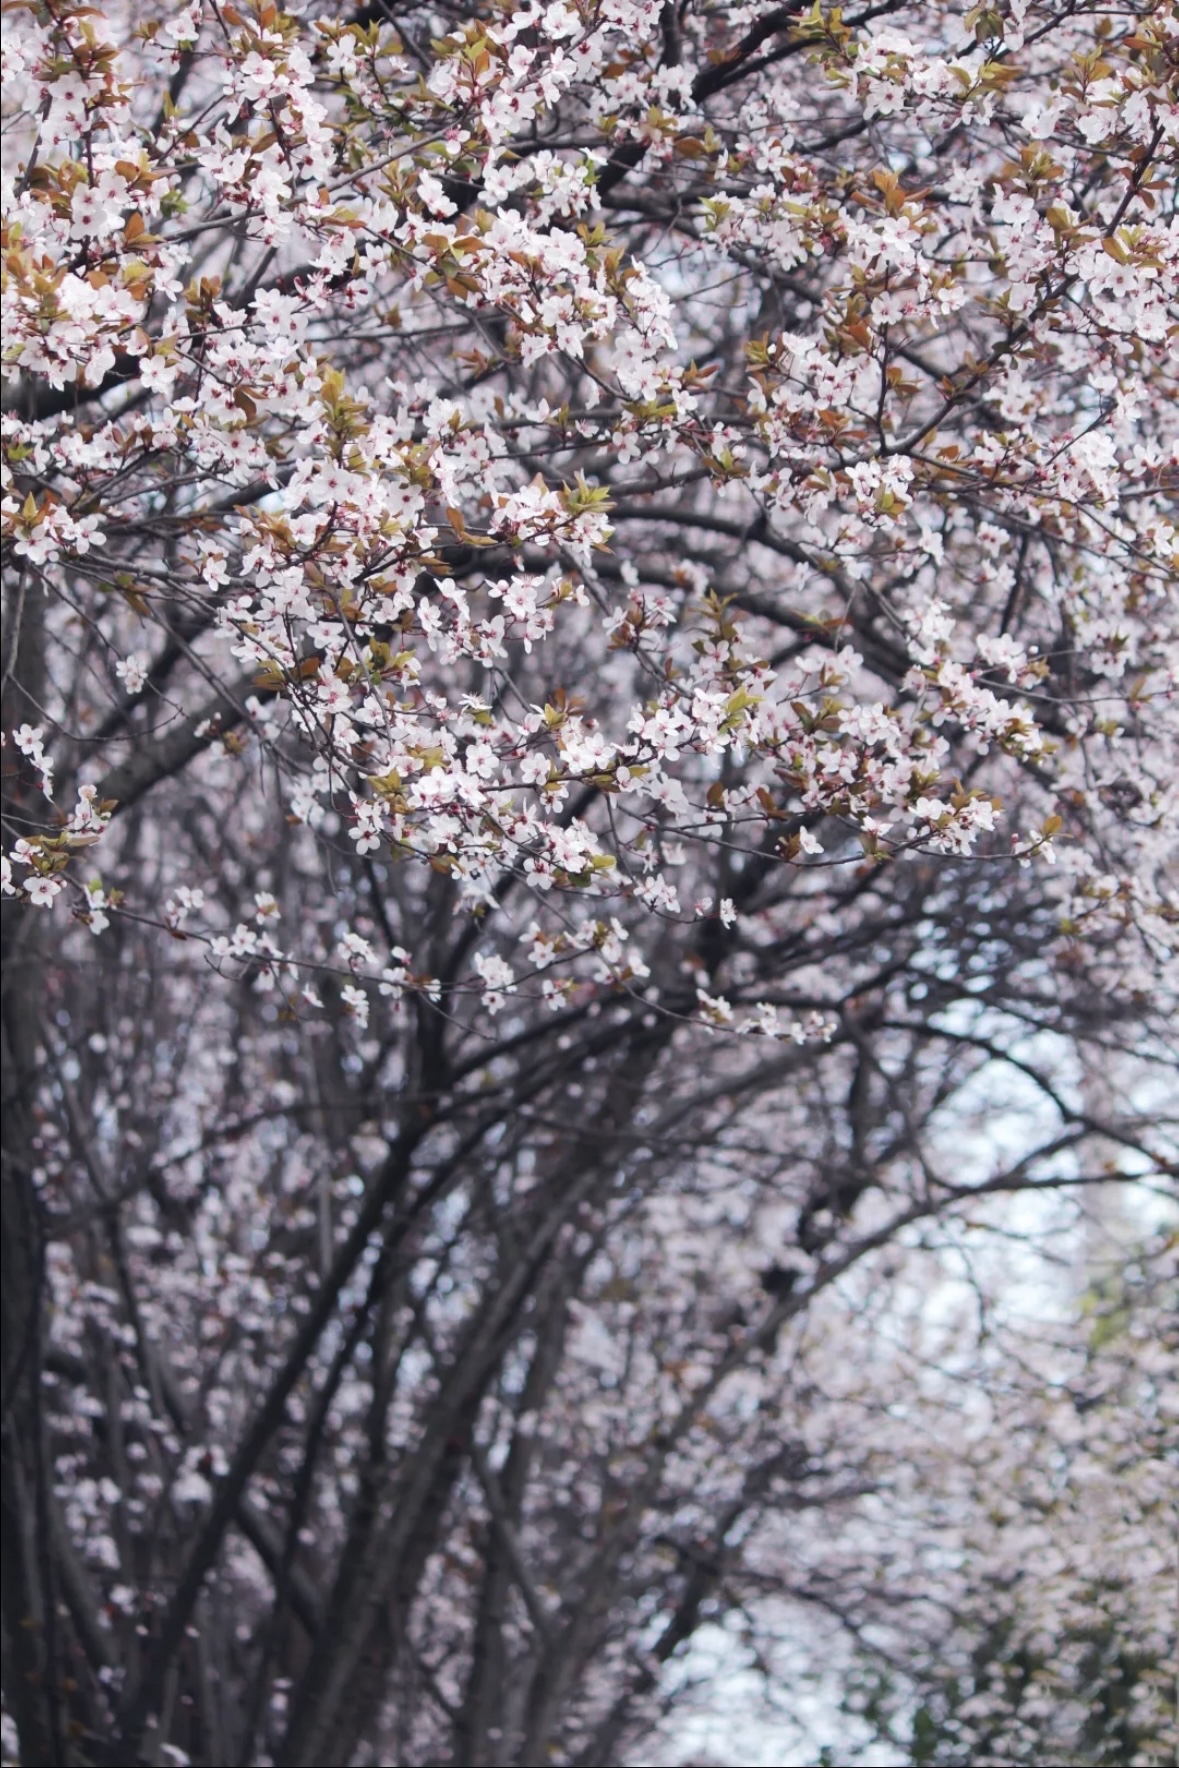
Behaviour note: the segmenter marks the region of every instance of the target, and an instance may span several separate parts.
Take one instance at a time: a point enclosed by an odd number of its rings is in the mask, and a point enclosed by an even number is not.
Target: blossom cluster
[[[361,861],[379,855],[446,873],[464,910],[487,915],[512,878],[570,952],[605,950],[599,927],[692,917],[667,852],[727,840],[788,866],[885,864],[909,855],[1047,862],[1057,831],[1071,856],[1070,926],[1132,925],[1152,964],[1169,952],[1175,911],[1159,866],[1173,815],[1175,432],[1167,355],[1179,257],[1163,168],[1176,143],[1172,25],[1160,14],[1090,39],[1085,23],[1035,28],[1036,8],[998,9],[952,52],[937,5],[854,25],[821,7],[788,26],[763,66],[738,14],[694,19],[674,56],[648,0],[477,12],[434,42],[424,73],[408,35],[256,4],[16,13],[9,34],[5,106],[17,152],[5,180],[4,546],[22,596],[49,596],[52,643],[84,617],[122,698],[121,741],[152,745],[141,709],[220,681],[225,704],[197,732],[223,758],[242,754],[241,706],[293,817],[313,828],[341,817]],[[41,908],[64,892],[100,927],[48,824],[10,852],[4,884]],[[10,739],[49,795],[54,773],[95,781],[75,733],[22,715]],[[494,1009],[520,981],[524,925],[506,945],[491,936],[469,977]],[[730,339],[710,290],[751,314]],[[271,959],[242,935],[218,956]]]

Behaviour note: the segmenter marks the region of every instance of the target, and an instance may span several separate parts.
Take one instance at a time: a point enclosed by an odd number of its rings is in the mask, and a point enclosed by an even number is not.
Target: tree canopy
[[[3,1655],[7,1760],[33,1762],[609,1764],[682,1749],[681,1715],[724,1700],[720,1665],[743,1653],[773,1703],[835,1663],[851,1740],[883,1739],[915,1762],[1163,1762],[1173,1713],[1161,1276],[1174,1252],[1176,947],[1179,27],[1169,7],[1067,0],[726,5],[620,0],[362,6],[5,0],[3,235]]]

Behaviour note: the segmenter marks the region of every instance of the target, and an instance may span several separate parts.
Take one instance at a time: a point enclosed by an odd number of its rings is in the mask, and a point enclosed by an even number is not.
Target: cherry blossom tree
[[[858,1500],[840,1503],[837,1546],[782,1515],[768,1523],[744,1560],[745,1597],[703,1631],[687,1664],[698,1674],[663,1727],[658,1762],[682,1762],[684,1739],[702,1740],[716,1761],[768,1759],[766,1740],[797,1760],[934,1763],[1168,1763],[1175,1751],[1174,1505],[1166,1461],[1175,1437],[1173,1280],[1174,1232],[1142,1237],[1132,1216],[1083,1233],[1083,1268],[1036,1258],[1037,1236],[1015,1236],[1009,1209],[1002,1242],[976,1231],[946,1246],[936,1314],[930,1317],[927,1253],[884,1285],[860,1277],[859,1305],[878,1327],[848,1362],[841,1303],[824,1300],[798,1328],[796,1353],[809,1374],[808,1432],[825,1410],[871,1447],[872,1487]],[[1066,1206],[1051,1213],[1054,1245],[1079,1244]],[[798,1714],[798,1699],[820,1671],[827,1684]]]
[[[1164,1079],[1174,1069],[1176,24],[1162,7],[1061,4],[678,7],[645,1],[364,7],[4,5],[4,1686],[20,1761],[599,1763],[634,1757],[680,1702],[694,1638],[726,1616],[768,1641],[785,1594],[862,1633],[867,1613],[837,1594],[841,1564],[924,1464],[862,1397],[873,1336],[909,1293],[936,1296],[978,1232],[1049,1252],[1064,1232],[1048,1201],[1132,1190],[1149,1215],[1176,1163]],[[944,1503],[985,1571],[944,1581],[960,1640],[995,1620],[1006,1549],[985,1536],[989,1488],[1032,1511],[1005,1459],[978,1446]],[[946,1739],[1034,1736],[985,1689],[950,1694],[930,1669],[924,1713]],[[977,1367],[1054,1441],[1057,1373],[1011,1351]],[[1094,1464],[1118,1463],[1119,1407],[1093,1409]]]

